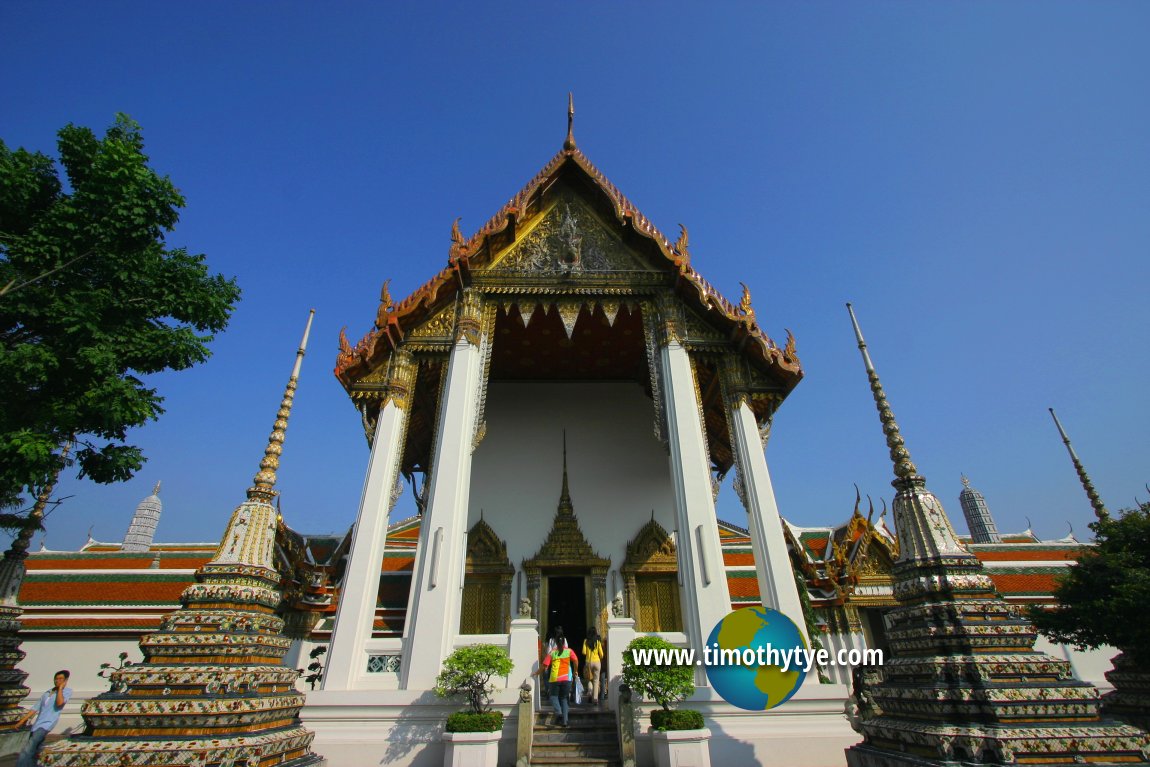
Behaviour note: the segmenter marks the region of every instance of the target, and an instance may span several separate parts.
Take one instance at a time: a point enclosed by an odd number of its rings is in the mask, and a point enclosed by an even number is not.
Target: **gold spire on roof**
[[[573,123],[575,111],[573,101],[573,93],[569,92],[568,116],[568,122],[567,135],[563,145],[564,150],[571,151],[576,150],[576,145],[573,134]]]
[[[260,463],[260,471],[255,475],[253,487],[247,489],[248,500],[270,502],[277,494],[274,490],[279,462],[295,391],[315,311],[311,309],[295,361],[263,458]]]
[[[1077,455],[1053,408],[1048,408],[1071,458],[1072,462],[1097,518],[1101,521],[1109,518],[1109,514]]]
[[[570,497],[568,484],[567,461],[566,434],[564,429],[563,436],[563,471],[561,496],[559,506],[559,513],[573,513],[573,505]]]
[[[161,488],[161,481],[158,480],[153,488],[152,495],[158,496]]]
[[[893,464],[896,481],[904,480],[921,479],[906,447],[874,366],[872,362],[851,304],[846,304],[851,318],[859,349],[861,353],[871,386],[872,392],[880,417]]]

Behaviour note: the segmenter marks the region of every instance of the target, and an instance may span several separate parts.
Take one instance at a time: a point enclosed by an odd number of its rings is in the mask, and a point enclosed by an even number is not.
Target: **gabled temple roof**
[[[387,297],[375,325],[353,348],[342,334],[334,373],[345,387],[381,365],[410,332],[455,298],[457,292],[470,283],[471,273],[489,268],[508,245],[515,241],[517,228],[544,212],[545,196],[559,180],[584,193],[606,217],[615,219],[624,241],[637,252],[646,253],[650,264],[672,276],[676,293],[711,325],[725,334],[749,359],[773,373],[788,392],[803,375],[790,332],[785,348],[780,348],[758,325],[747,294],[739,306],[728,300],[692,267],[685,228],[677,241],[673,243],[591,163],[570,139],[530,182],[466,241],[455,227],[447,265],[441,271],[399,303],[392,305]]]

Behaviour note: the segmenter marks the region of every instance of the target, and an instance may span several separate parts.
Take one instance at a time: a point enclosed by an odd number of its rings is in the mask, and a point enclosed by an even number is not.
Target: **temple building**
[[[378,730],[403,739],[412,701],[425,699],[445,658],[459,645],[483,640],[508,646],[516,665],[506,692],[513,696],[534,665],[539,636],[560,624],[577,643],[591,626],[610,637],[613,619],[697,648],[732,605],[714,497],[728,471],[744,506],[757,590],[763,602],[806,624],[763,449],[773,416],[803,375],[793,339],[777,345],[758,324],[748,289],[737,304],[725,299],[694,267],[685,228],[675,241],[665,236],[576,147],[569,116],[569,133],[563,147],[530,182],[469,239],[454,226],[447,265],[411,295],[395,304],[386,287],[372,329],[355,345],[342,338],[335,374],[359,409],[372,452],[335,620],[322,688],[309,698],[309,720],[320,733],[344,719],[349,691],[377,702]],[[406,479],[419,497],[420,516],[401,636],[377,632],[379,577],[386,561],[389,511]],[[833,692],[815,689],[808,694],[811,717],[838,717]],[[717,717],[728,707],[710,690],[700,669],[700,697]],[[517,657],[517,642],[530,651]]]

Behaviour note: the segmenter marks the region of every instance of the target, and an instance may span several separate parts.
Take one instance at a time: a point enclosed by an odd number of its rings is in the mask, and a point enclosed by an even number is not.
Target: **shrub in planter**
[[[489,711],[481,713],[476,713],[469,711],[460,711],[449,714],[445,728],[446,732],[497,732],[502,730],[503,713],[499,711]]]
[[[634,650],[669,651],[667,657],[678,648],[665,639],[655,636],[636,637],[623,652],[623,682],[649,701],[659,704],[661,710],[651,711],[651,725],[658,730],[702,729],[704,725],[702,714],[691,710],[671,711],[671,706],[677,704],[695,691],[694,675],[696,667],[687,664],[667,665],[639,665],[634,662]]]
[[[651,712],[650,717],[653,728],[660,731],[674,731],[703,729],[705,725],[702,713],[693,709],[673,710],[656,709]]]
[[[491,712],[489,708],[494,687],[490,680],[494,677],[505,676],[511,673],[513,666],[505,648],[489,644],[481,644],[458,648],[444,660],[443,667],[436,680],[436,693],[441,697],[464,697],[469,705],[469,710],[452,714],[448,721],[448,732],[493,732],[502,728],[502,716],[501,712]]]

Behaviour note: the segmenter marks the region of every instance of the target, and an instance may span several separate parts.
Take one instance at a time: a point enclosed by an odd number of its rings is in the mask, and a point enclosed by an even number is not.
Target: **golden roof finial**
[[[1109,518],[1109,514],[1077,455],[1053,408],[1048,408],[1071,458],[1072,462],[1093,509],[1097,520],[1102,521]]]
[[[569,91],[569,100],[567,117],[568,121],[567,135],[563,145],[564,150],[573,151],[576,149],[576,145],[573,134],[573,123],[575,111],[573,101],[573,93]]]
[[[260,463],[260,471],[254,476],[253,485],[247,492],[248,500],[270,502],[277,494],[274,490],[279,462],[295,391],[315,311],[311,309],[291,374],[263,457]]]
[[[158,496],[161,488],[161,481],[158,480],[153,488],[152,495]]]
[[[451,239],[453,246],[462,246],[465,241],[460,228],[461,217],[457,217],[453,222],[451,230]]]
[[[680,234],[674,246],[676,251],[689,262],[690,258],[689,247],[689,237],[687,227],[680,223]]]
[[[871,360],[851,304],[848,301],[847,306],[871,386],[872,392],[880,417],[893,464],[897,482],[918,480],[922,481],[906,447],[876,371]]]
[[[394,303],[391,297],[389,289],[390,279],[383,281],[380,296],[380,302],[375,323],[376,329],[381,329],[387,326],[387,315],[394,310]]]
[[[743,290],[739,306],[744,315],[750,319],[754,319],[755,313],[751,303],[751,294],[748,287],[745,283],[739,282]]]

